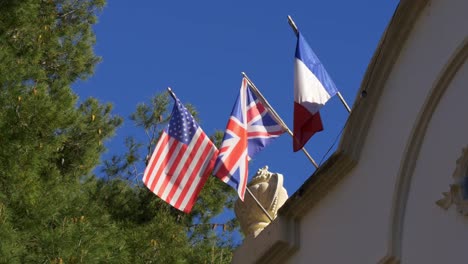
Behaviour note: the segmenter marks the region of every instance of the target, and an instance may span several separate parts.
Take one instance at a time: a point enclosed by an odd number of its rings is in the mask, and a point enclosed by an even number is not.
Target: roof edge
[[[249,259],[256,263],[261,263],[261,259],[269,259],[273,256],[281,256],[278,261],[285,259],[300,247],[300,225],[299,220],[322,199],[329,194],[336,185],[358,164],[368,131],[386,82],[416,21],[429,0],[401,0],[396,9],[380,41],[367,69],[362,82],[342,136],[338,148],[330,158],[306,180],[302,186],[292,195],[280,209],[277,218],[261,232],[257,238],[247,237],[244,242],[246,246],[238,248],[235,252],[235,260],[241,260],[247,253],[251,253]],[[284,247],[284,238],[269,235],[276,232],[279,226],[283,226],[280,233],[290,234],[289,243]],[[265,245],[263,249],[255,252],[246,250],[247,246],[256,248],[254,245]],[[278,225],[284,222],[294,223],[292,230],[290,225]],[[367,96],[360,98],[363,91],[367,91]],[[233,263],[246,263],[233,261]]]
[[[412,29],[420,14],[429,0],[402,0],[398,5],[394,14],[388,25],[368,66],[349,117],[337,150],[325,163],[308,178],[305,182],[286,202],[278,213],[297,218],[301,217],[324,197],[328,194],[333,187],[359,162],[360,157],[371,122],[386,82]],[[367,96],[361,97],[362,91],[366,91]]]

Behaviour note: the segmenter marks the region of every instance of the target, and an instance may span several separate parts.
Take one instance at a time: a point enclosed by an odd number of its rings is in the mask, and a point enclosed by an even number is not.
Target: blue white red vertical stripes
[[[143,182],[149,189],[163,200],[170,204],[174,207],[184,212],[189,213],[193,206],[201,189],[212,171],[218,150],[217,149],[182,103],[174,96],[175,101],[171,118],[168,125],[164,130],[157,144],[150,160],[145,170],[143,178]]]
[[[248,84],[247,80],[243,77],[240,93],[233,108],[230,119],[229,119],[214,170],[214,175],[235,189],[238,193],[241,200],[243,201],[248,177],[248,162],[251,157],[266,146],[273,140],[285,132],[284,128],[279,125],[272,117],[270,113],[252,92]]]
[[[333,81],[318,58],[312,50],[302,35],[298,33],[297,43],[295,57],[295,70],[294,93],[294,117],[293,132],[294,136],[293,143],[293,150],[296,151],[300,150],[310,138],[315,133],[323,130],[322,122],[320,116],[319,110],[329,99],[335,95],[338,91]]]

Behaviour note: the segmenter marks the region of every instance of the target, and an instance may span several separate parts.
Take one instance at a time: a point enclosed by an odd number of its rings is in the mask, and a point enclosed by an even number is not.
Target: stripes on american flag
[[[150,160],[144,172],[143,181],[148,188],[159,197],[174,207],[184,212],[189,213],[193,206],[202,187],[211,173],[218,151],[207,135],[202,130],[187,110],[176,97],[174,107],[169,125],[163,132],[157,144]]]

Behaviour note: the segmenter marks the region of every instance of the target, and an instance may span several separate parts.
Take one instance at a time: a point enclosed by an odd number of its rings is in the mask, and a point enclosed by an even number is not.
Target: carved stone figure
[[[268,166],[265,166],[257,171],[257,172],[247,186],[259,202],[272,218],[275,219],[279,208],[284,204],[288,197],[287,191],[283,186],[283,175],[278,173],[273,173],[268,171]],[[271,222],[269,218],[247,191],[243,202],[239,199],[236,201],[234,209],[236,215],[240,223],[241,228],[245,236],[253,235],[255,237]]]
[[[468,216],[468,148],[464,148],[462,152],[462,156],[457,160],[457,165],[455,170],[453,174],[454,183],[450,187],[449,192],[443,192],[444,197],[436,202],[437,205],[446,210],[453,204],[456,206],[458,212],[463,215]]]

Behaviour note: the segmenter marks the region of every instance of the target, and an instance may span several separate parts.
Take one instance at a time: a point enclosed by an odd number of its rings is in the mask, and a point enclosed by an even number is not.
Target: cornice
[[[388,78],[414,25],[428,1],[429,0],[402,0],[388,25],[370,62],[356,97],[351,114],[348,119],[348,124],[344,130],[338,150],[353,157],[354,160],[359,160],[361,152],[363,148],[367,134],[381,96]],[[363,92],[367,95],[365,97],[361,96]]]
[[[271,223],[256,237],[252,235],[245,238],[243,243],[236,251],[233,257],[232,264],[238,264],[252,263],[263,264],[271,264],[282,263],[299,248],[299,241],[298,222],[283,216],[279,216]]]
[[[346,174],[349,171],[356,165],[356,160],[351,159],[349,155],[346,155],[342,152],[335,152],[299,189],[290,197],[279,211],[279,214],[294,219],[300,219],[305,214],[317,203],[328,194],[329,190],[341,180]]]
[[[279,213],[295,218],[300,218],[330,192],[334,186],[348,174],[359,161],[368,131],[386,82],[409,34],[420,13],[429,0],[422,0],[410,1],[401,1],[381,40],[377,49],[372,58],[363,80],[345,128],[338,149],[286,202],[284,206],[280,209]],[[360,96],[364,92],[368,94],[364,97]]]
[[[398,173],[397,180],[395,188],[395,192],[392,204],[389,249],[387,255],[397,259],[401,257],[403,225],[406,208],[412,177],[416,166],[416,162],[423,144],[425,135],[433,114],[446,90],[454,77],[468,58],[468,36],[454,52],[440,73],[434,86],[423,106],[412,130],[411,135],[406,145],[404,154],[402,157],[400,169]]]
[[[370,62],[362,82],[338,148],[335,152],[285,203],[278,213],[278,217],[255,238],[247,237],[235,253],[233,263],[281,263],[298,249],[300,238],[300,219],[333,189],[358,163],[370,125],[386,82],[409,34],[420,14],[429,0],[401,0],[399,5],[386,29]],[[381,264],[395,264],[399,263],[398,259],[389,256],[382,259]],[[363,92],[367,93],[367,97],[360,97]]]

